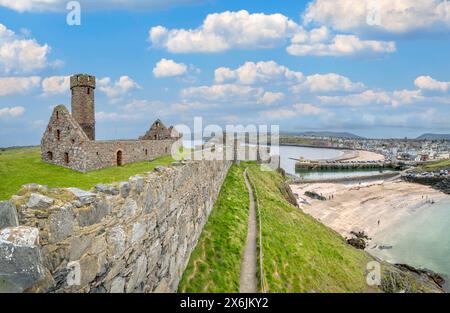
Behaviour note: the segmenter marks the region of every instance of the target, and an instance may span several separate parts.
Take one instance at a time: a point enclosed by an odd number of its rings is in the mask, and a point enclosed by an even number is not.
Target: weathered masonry
[[[41,151],[42,161],[84,172],[90,171],[106,167],[117,166],[138,161],[151,160],[161,156],[170,154],[172,144],[181,136],[171,127],[167,129],[159,119],[154,122],[147,133],[138,140],[119,140],[95,141],[95,77],[83,74],[71,76],[70,85],[72,96],[72,114],[62,105],[58,105],[54,109],[47,127],[41,141]]]
[[[175,292],[186,266],[215,202],[232,161],[186,161],[174,163],[170,168],[159,168],[146,174],[134,176],[127,181],[109,185],[98,185],[90,191],[83,191],[75,188],[53,189],[34,184],[27,185],[9,201],[0,201],[0,291],[31,292]]]

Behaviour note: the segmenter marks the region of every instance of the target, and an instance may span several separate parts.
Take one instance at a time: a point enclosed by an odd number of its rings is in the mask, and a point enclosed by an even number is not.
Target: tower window
[[[47,155],[48,160],[53,160],[53,154],[50,150],[49,152],[48,150]]]
[[[56,111],[56,118],[58,121],[59,117],[59,111]]]
[[[56,132],[56,135],[58,142],[61,138],[61,131],[58,129]]]
[[[145,154],[147,157],[148,153],[148,149],[145,149]]]
[[[69,162],[69,154],[67,151],[64,155],[64,160],[67,165]]]
[[[75,139],[73,139],[71,141],[73,145],[75,143]]]
[[[87,94],[90,94],[90,88],[88,86],[87,90]]]

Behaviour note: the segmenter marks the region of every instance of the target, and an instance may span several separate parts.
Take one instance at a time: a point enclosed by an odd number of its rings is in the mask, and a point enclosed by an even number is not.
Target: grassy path
[[[224,182],[217,200],[200,237],[196,247],[192,253],[187,267],[178,288],[178,292],[213,292],[238,293],[240,289],[240,271],[242,255],[246,244],[249,198],[243,174],[244,166],[232,165]]]
[[[248,179],[247,172],[247,168],[243,173],[249,196],[249,212],[247,236],[246,246],[244,252],[241,265],[240,284],[240,293],[254,293],[258,291],[257,268],[257,246],[256,242],[257,238],[257,226],[255,205],[255,201],[252,189]]]

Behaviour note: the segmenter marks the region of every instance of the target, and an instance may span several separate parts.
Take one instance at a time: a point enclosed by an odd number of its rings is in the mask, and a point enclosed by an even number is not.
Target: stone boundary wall
[[[152,172],[132,177],[127,181],[109,185],[98,185],[89,192],[75,188],[53,189],[34,184],[27,185],[9,201],[0,201],[0,292],[175,292],[184,270],[211,211],[230,166],[231,161],[188,161],[175,163],[169,168],[158,167]]]

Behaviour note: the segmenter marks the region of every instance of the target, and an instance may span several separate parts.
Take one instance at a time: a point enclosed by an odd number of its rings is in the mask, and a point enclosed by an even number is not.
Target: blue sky
[[[33,0],[0,0],[0,146],[38,144],[54,105],[62,103],[70,108],[70,93],[67,87],[67,76],[76,73],[88,73],[97,76],[96,102],[97,122],[97,139],[135,138],[144,133],[154,119],[160,118],[167,124],[192,124],[194,116],[202,116],[205,124],[279,124],[282,131],[324,130],[347,131],[370,137],[414,137],[426,132],[450,133],[450,9],[443,0],[374,0],[254,1],[139,0],[117,1],[113,8],[109,1],[81,1],[81,26],[69,26],[66,21],[66,0],[49,0],[46,4]]]

